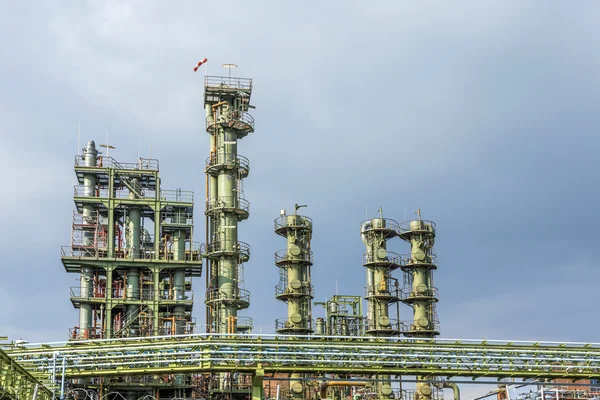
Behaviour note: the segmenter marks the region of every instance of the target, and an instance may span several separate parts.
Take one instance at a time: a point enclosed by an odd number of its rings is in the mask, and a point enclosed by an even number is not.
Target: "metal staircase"
[[[151,316],[152,312],[150,308],[147,304],[141,304],[137,309],[128,311],[125,315],[123,319],[123,323],[121,327],[114,335],[116,337],[126,337],[127,330],[136,322]]]

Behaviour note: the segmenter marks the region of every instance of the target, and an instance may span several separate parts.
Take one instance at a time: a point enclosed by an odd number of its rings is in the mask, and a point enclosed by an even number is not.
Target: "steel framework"
[[[261,377],[266,373],[287,373],[300,372],[314,375],[333,374],[371,375],[374,380],[383,375],[402,375],[430,377],[517,378],[538,380],[564,378],[575,380],[600,378],[600,343],[576,343],[446,339],[433,339],[429,340],[406,338],[306,336],[302,337],[290,337],[275,335],[237,335],[198,334],[188,335],[62,342],[23,346],[19,349],[7,351],[9,355],[20,363],[24,369],[54,391],[61,378],[83,378],[163,374],[186,374],[224,372],[236,372],[253,374],[255,383],[254,397],[260,398]]]
[[[52,393],[49,389],[45,387],[26,370],[13,359],[7,355],[4,351],[0,350],[0,398],[7,398],[13,400],[26,399],[49,400],[52,398]]]

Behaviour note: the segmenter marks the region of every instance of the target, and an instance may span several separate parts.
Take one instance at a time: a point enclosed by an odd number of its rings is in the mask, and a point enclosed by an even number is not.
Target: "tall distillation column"
[[[380,217],[364,221],[361,225],[361,237],[366,247],[366,252],[363,257],[363,264],[366,269],[367,279],[367,286],[365,290],[365,297],[367,301],[367,314],[365,331],[367,335],[387,337],[399,335],[400,329],[398,301],[399,301],[399,288],[397,280],[391,276],[392,271],[400,267],[400,255],[387,251],[387,240],[397,236],[398,226],[396,221],[382,217],[382,212],[380,208]],[[392,391],[388,376],[382,376],[377,386],[377,395],[381,397],[392,397]],[[390,315],[390,305],[396,305],[395,315]]]
[[[177,261],[185,261],[186,241],[186,232],[182,229],[175,229],[173,236],[173,259]],[[185,297],[185,269],[179,268],[174,270],[173,275],[173,298],[177,301],[182,301]],[[185,307],[181,305],[178,305],[173,308],[173,314],[175,329],[175,334],[181,334],[185,333],[185,328],[186,324],[185,317]],[[185,208],[175,208],[173,214],[173,222],[178,225],[186,222]]]
[[[138,207],[130,207],[126,219],[127,223],[126,230],[126,245],[127,257],[134,260],[140,258],[141,234],[141,209]],[[140,270],[137,268],[131,268],[126,274],[126,289],[127,299],[137,301],[141,300],[141,281]],[[131,321],[127,335],[133,337],[139,336],[139,319],[140,306],[137,304],[131,304],[127,306],[125,318],[126,321]],[[130,191],[129,199],[133,200],[139,197],[136,193],[138,190]],[[134,178],[131,182],[132,187],[138,189],[139,185],[138,181]]]
[[[96,241],[98,222],[98,213],[95,205],[90,203],[82,206],[82,221],[85,226],[93,227],[92,230],[88,229],[83,232],[83,241],[86,248],[93,249],[96,245]],[[88,339],[90,331],[92,327],[92,304],[82,304],[80,308],[79,325],[79,339]],[[82,296],[92,297],[93,293],[93,283],[94,273],[91,266],[81,267],[80,284],[80,292]],[[85,167],[96,167],[98,151],[96,150],[94,141],[89,141],[87,145],[83,150],[83,159]],[[97,183],[96,175],[92,174],[83,174],[83,178],[84,188],[83,193],[85,197],[94,197]]]
[[[432,271],[437,268],[436,256],[434,252],[435,226],[434,222],[421,220],[420,210],[417,210],[418,219],[401,224],[399,237],[411,244],[411,252],[407,262],[402,267],[404,274],[404,283],[401,296],[402,302],[412,307],[414,311],[413,320],[409,328],[403,333],[407,336],[419,338],[431,338],[439,334],[439,323],[435,309],[438,298],[438,290],[433,285],[433,278]],[[427,382],[420,382],[421,377],[417,377],[416,393],[415,400],[428,400],[432,398],[432,386]]]
[[[275,220],[274,227],[275,233],[287,239],[286,249],[275,252],[275,263],[280,269],[280,280],[275,289],[276,298],[287,303],[288,309],[288,314],[286,318],[276,320],[276,332],[284,334],[306,335],[313,333],[311,301],[313,297],[313,287],[311,283],[311,268],[313,261],[311,249],[312,221],[309,217],[298,215],[297,210],[301,207],[296,203],[294,214],[289,216],[282,210],[281,216]],[[294,399],[305,399],[305,389],[301,379],[303,374],[294,373],[290,375],[290,388]]]
[[[228,77],[217,77],[207,76],[205,80],[205,91],[206,129],[210,136],[211,152],[206,162],[207,186],[207,202],[206,206],[207,224],[207,245],[206,250],[209,263],[207,270],[207,331],[219,333],[238,333],[238,311],[249,306],[249,292],[244,290],[240,272],[243,263],[249,259],[249,245],[238,241],[238,222],[249,217],[249,204],[243,197],[242,179],[248,176],[249,164],[247,159],[237,154],[237,141],[254,131],[254,120],[248,113],[252,84],[251,79]]]

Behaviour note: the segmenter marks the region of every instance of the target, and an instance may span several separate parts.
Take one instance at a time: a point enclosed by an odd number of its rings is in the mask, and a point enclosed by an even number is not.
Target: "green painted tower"
[[[363,265],[366,269],[367,283],[365,290],[365,298],[367,302],[367,313],[365,333],[372,336],[395,336],[401,333],[401,325],[398,318],[399,314],[398,304],[400,293],[398,281],[392,277],[391,272],[401,267],[401,260],[399,255],[387,250],[387,241],[397,236],[398,228],[397,222],[391,219],[383,218],[380,211],[380,217],[361,222],[361,238],[366,247],[366,251],[363,256]],[[393,304],[395,309],[389,310]]]
[[[204,102],[206,114],[206,130],[210,136],[210,154],[206,162],[206,187],[207,191],[206,208],[206,253],[207,259],[206,326],[207,332],[236,334],[249,331],[251,327],[251,319],[238,317],[238,311],[250,307],[250,292],[244,289],[243,274],[243,263],[249,260],[250,252],[249,245],[238,240],[238,223],[249,217],[249,202],[244,199],[242,182],[249,174],[249,160],[238,154],[238,140],[254,131],[254,120],[248,112],[252,88],[252,79],[229,77],[206,76]]]
[[[297,210],[302,207],[296,204],[293,215],[287,215],[283,209],[280,216],[274,223],[275,233],[285,238],[287,242],[286,249],[275,252],[275,264],[279,268],[280,276],[279,282],[275,289],[276,299],[287,303],[288,310],[287,317],[276,320],[276,331],[281,334],[294,335],[307,335],[313,333],[311,303],[313,296],[313,287],[311,283],[311,267],[313,263],[313,255],[311,249],[311,242],[313,226],[312,219],[297,214]],[[306,388],[301,379],[303,374],[293,373],[290,377],[290,390],[293,399],[306,399]]]
[[[192,277],[200,277],[202,265],[200,246],[193,241],[193,191],[162,190],[158,160],[141,158],[135,163],[122,163],[109,156],[101,156],[94,142],[90,140],[81,155],[76,155],[74,168],[78,183],[74,189],[75,212],[73,218],[71,244],[62,248],[61,260],[67,272],[79,274],[80,284],[70,290],[71,303],[79,310],[79,324],[70,330],[70,340],[186,334],[194,332]],[[158,393],[149,381],[144,389],[133,389],[129,386],[122,391],[129,397]],[[181,386],[160,392],[165,396],[186,395]],[[105,380],[106,389],[119,390],[123,388],[124,382]]]
[[[366,247],[366,251],[363,256],[363,265],[366,269],[367,283],[365,290],[365,298],[367,302],[367,313],[365,329],[365,333],[370,336],[388,337],[400,335],[401,330],[401,324],[399,320],[399,310],[398,303],[400,299],[400,289],[397,279],[392,277],[391,272],[401,267],[401,259],[399,255],[387,250],[387,241],[397,236],[399,227],[395,220],[384,218],[381,208],[379,218],[374,218],[361,223],[361,238]],[[376,395],[380,398],[393,398],[392,388],[387,375],[382,375],[375,388]]]
[[[417,210],[418,219],[401,224],[399,233],[399,237],[411,245],[411,252],[402,268],[404,272],[404,282],[401,294],[402,302],[413,308],[413,321],[407,324],[408,328],[404,332],[404,336],[427,339],[431,338],[439,334],[440,328],[435,307],[438,300],[438,291],[433,284],[433,270],[437,269],[437,259],[434,252],[435,226],[434,222],[422,220],[420,210]],[[415,394],[415,400],[428,400],[432,398],[434,390],[428,382],[417,382]],[[418,376],[417,381],[422,379]]]

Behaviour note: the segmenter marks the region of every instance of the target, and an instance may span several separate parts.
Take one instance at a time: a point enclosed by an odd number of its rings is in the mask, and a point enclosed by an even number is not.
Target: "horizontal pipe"
[[[320,398],[325,400],[326,396],[327,389],[328,387],[337,386],[341,386],[348,387],[359,386],[363,387],[367,386],[368,383],[363,381],[330,381],[326,382],[323,382],[320,386]]]

